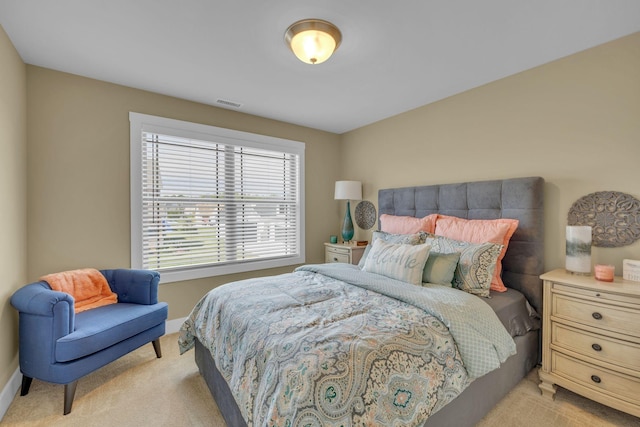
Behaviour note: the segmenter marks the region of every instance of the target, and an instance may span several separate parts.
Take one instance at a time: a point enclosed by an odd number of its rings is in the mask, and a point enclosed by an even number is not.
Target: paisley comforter
[[[300,267],[293,273],[234,282],[214,289],[199,301],[181,328],[179,342],[181,354],[193,347],[197,337],[210,352],[220,372],[227,382],[248,426],[419,426],[430,415],[455,398],[472,380],[497,367],[510,355],[515,353],[515,344],[489,306],[476,297],[457,290],[437,285],[419,287],[360,270],[348,264],[325,264]]]

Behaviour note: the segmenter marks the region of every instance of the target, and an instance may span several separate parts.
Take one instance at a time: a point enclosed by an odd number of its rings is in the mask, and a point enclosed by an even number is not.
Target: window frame
[[[299,228],[296,235],[299,250],[297,255],[277,257],[265,260],[246,260],[215,265],[188,267],[172,270],[161,270],[161,283],[166,283],[224,275],[301,264],[305,263],[305,144],[301,142],[207,125],[133,112],[129,112],[130,128],[130,178],[131,268],[143,268],[143,218],[142,179],[143,168],[142,161],[142,133],[147,132],[163,134],[180,137],[253,148],[293,153],[299,156],[298,185],[298,208],[297,223]]]

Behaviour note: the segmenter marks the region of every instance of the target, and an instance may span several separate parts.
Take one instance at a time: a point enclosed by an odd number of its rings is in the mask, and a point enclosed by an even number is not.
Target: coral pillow
[[[504,245],[497,260],[491,283],[491,290],[502,292],[507,290],[501,278],[502,265],[501,262],[507,250],[508,244],[510,239],[518,227],[519,221],[515,219],[470,220],[444,215],[438,215],[434,234],[444,236],[453,239],[475,243],[482,243],[489,242]]]
[[[384,214],[380,216],[380,221],[381,231],[396,234],[413,234],[421,231],[433,233],[435,229],[437,214],[432,214],[422,218],[418,218],[407,216],[399,216]]]

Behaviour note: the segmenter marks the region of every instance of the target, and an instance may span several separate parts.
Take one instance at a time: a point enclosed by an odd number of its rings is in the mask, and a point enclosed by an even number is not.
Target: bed
[[[378,190],[379,215],[422,217],[434,214],[470,219],[517,219],[519,223],[502,261],[502,279],[507,288],[506,292],[491,292],[488,299],[436,285],[426,290],[424,298],[420,287],[398,281],[377,279],[377,275],[349,265],[336,266],[318,265],[304,266],[295,273],[223,285],[233,290],[226,299],[217,298],[216,314],[199,315],[208,296],[201,300],[181,329],[180,339],[181,353],[194,346],[196,362],[228,426],[273,425],[324,425],[337,422],[346,425],[377,425],[473,426],[540,361],[539,320],[542,308],[542,286],[539,277],[543,272],[543,179],[538,177],[498,180]],[[483,346],[468,343],[461,325],[482,321],[457,319],[459,312],[482,313],[490,311],[502,326],[494,332],[495,325],[482,323],[474,333],[490,335],[501,343],[488,346],[496,352],[480,362],[471,362],[470,349]],[[354,359],[369,359],[369,367],[378,366],[377,374],[360,372],[360,367],[350,371],[344,366],[356,363],[344,359],[340,342],[331,338],[346,333],[331,328],[344,320],[332,307],[345,306],[354,332],[363,342],[349,344],[349,348],[365,348]],[[382,317],[397,317],[396,324],[406,326],[408,321],[400,316],[416,317],[415,303],[419,312],[433,314],[417,326],[408,326],[401,340],[420,353],[428,345],[432,368],[412,359],[411,352],[396,351],[398,338],[386,338],[386,324],[376,324]],[[277,311],[268,304],[278,305],[288,298],[294,309],[265,329],[274,332],[282,346],[275,350],[267,345],[264,336],[250,336],[265,320],[251,318],[250,314],[262,313],[266,317]],[[234,305],[244,312],[229,321],[238,331],[210,341],[195,331],[220,328],[222,312],[231,309],[232,294],[237,296]],[[448,310],[446,304],[453,292],[464,295],[464,304],[472,304],[474,309]],[[294,422],[286,417],[287,405],[297,399],[300,408]],[[300,323],[312,325],[315,342],[304,335],[297,338]],[[270,363],[272,359],[287,361],[289,368],[277,373]],[[381,353],[402,357],[397,361],[370,362]],[[353,389],[365,390],[346,406],[346,392],[353,394]],[[316,319],[304,311],[306,318],[297,317],[300,311],[313,306]],[[251,303],[252,290],[264,289],[264,294]],[[250,394],[233,397],[229,382],[238,391]],[[431,313],[432,304],[438,305],[446,314]],[[262,388],[254,390],[259,370]],[[283,285],[289,279],[300,284]],[[342,295],[344,300],[333,300],[334,295]],[[417,411],[427,420],[418,421]],[[245,352],[258,357],[242,357]],[[284,288],[282,296],[274,294]],[[488,354],[485,347],[479,353]]]

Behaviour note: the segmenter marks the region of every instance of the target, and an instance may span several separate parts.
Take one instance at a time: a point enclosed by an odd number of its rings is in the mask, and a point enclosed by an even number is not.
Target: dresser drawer
[[[640,310],[624,307],[609,305],[556,294],[553,298],[552,309],[552,316],[565,319],[579,323],[635,336],[640,338]]]
[[[635,405],[640,405],[640,378],[633,377],[606,370],[597,366],[571,358],[559,352],[552,351],[552,369],[555,374],[566,378],[588,388],[604,393],[615,398],[629,402]]]
[[[633,343],[579,330],[568,326],[553,322],[552,325],[552,344],[565,349],[573,351],[576,353],[632,370],[638,370],[640,362],[640,345]]]
[[[593,300],[601,301],[605,303],[630,307],[640,310],[640,297],[612,292],[603,291],[601,288],[593,289],[586,289],[574,286],[571,286],[559,283],[552,283],[553,293],[568,295],[567,296]]]

